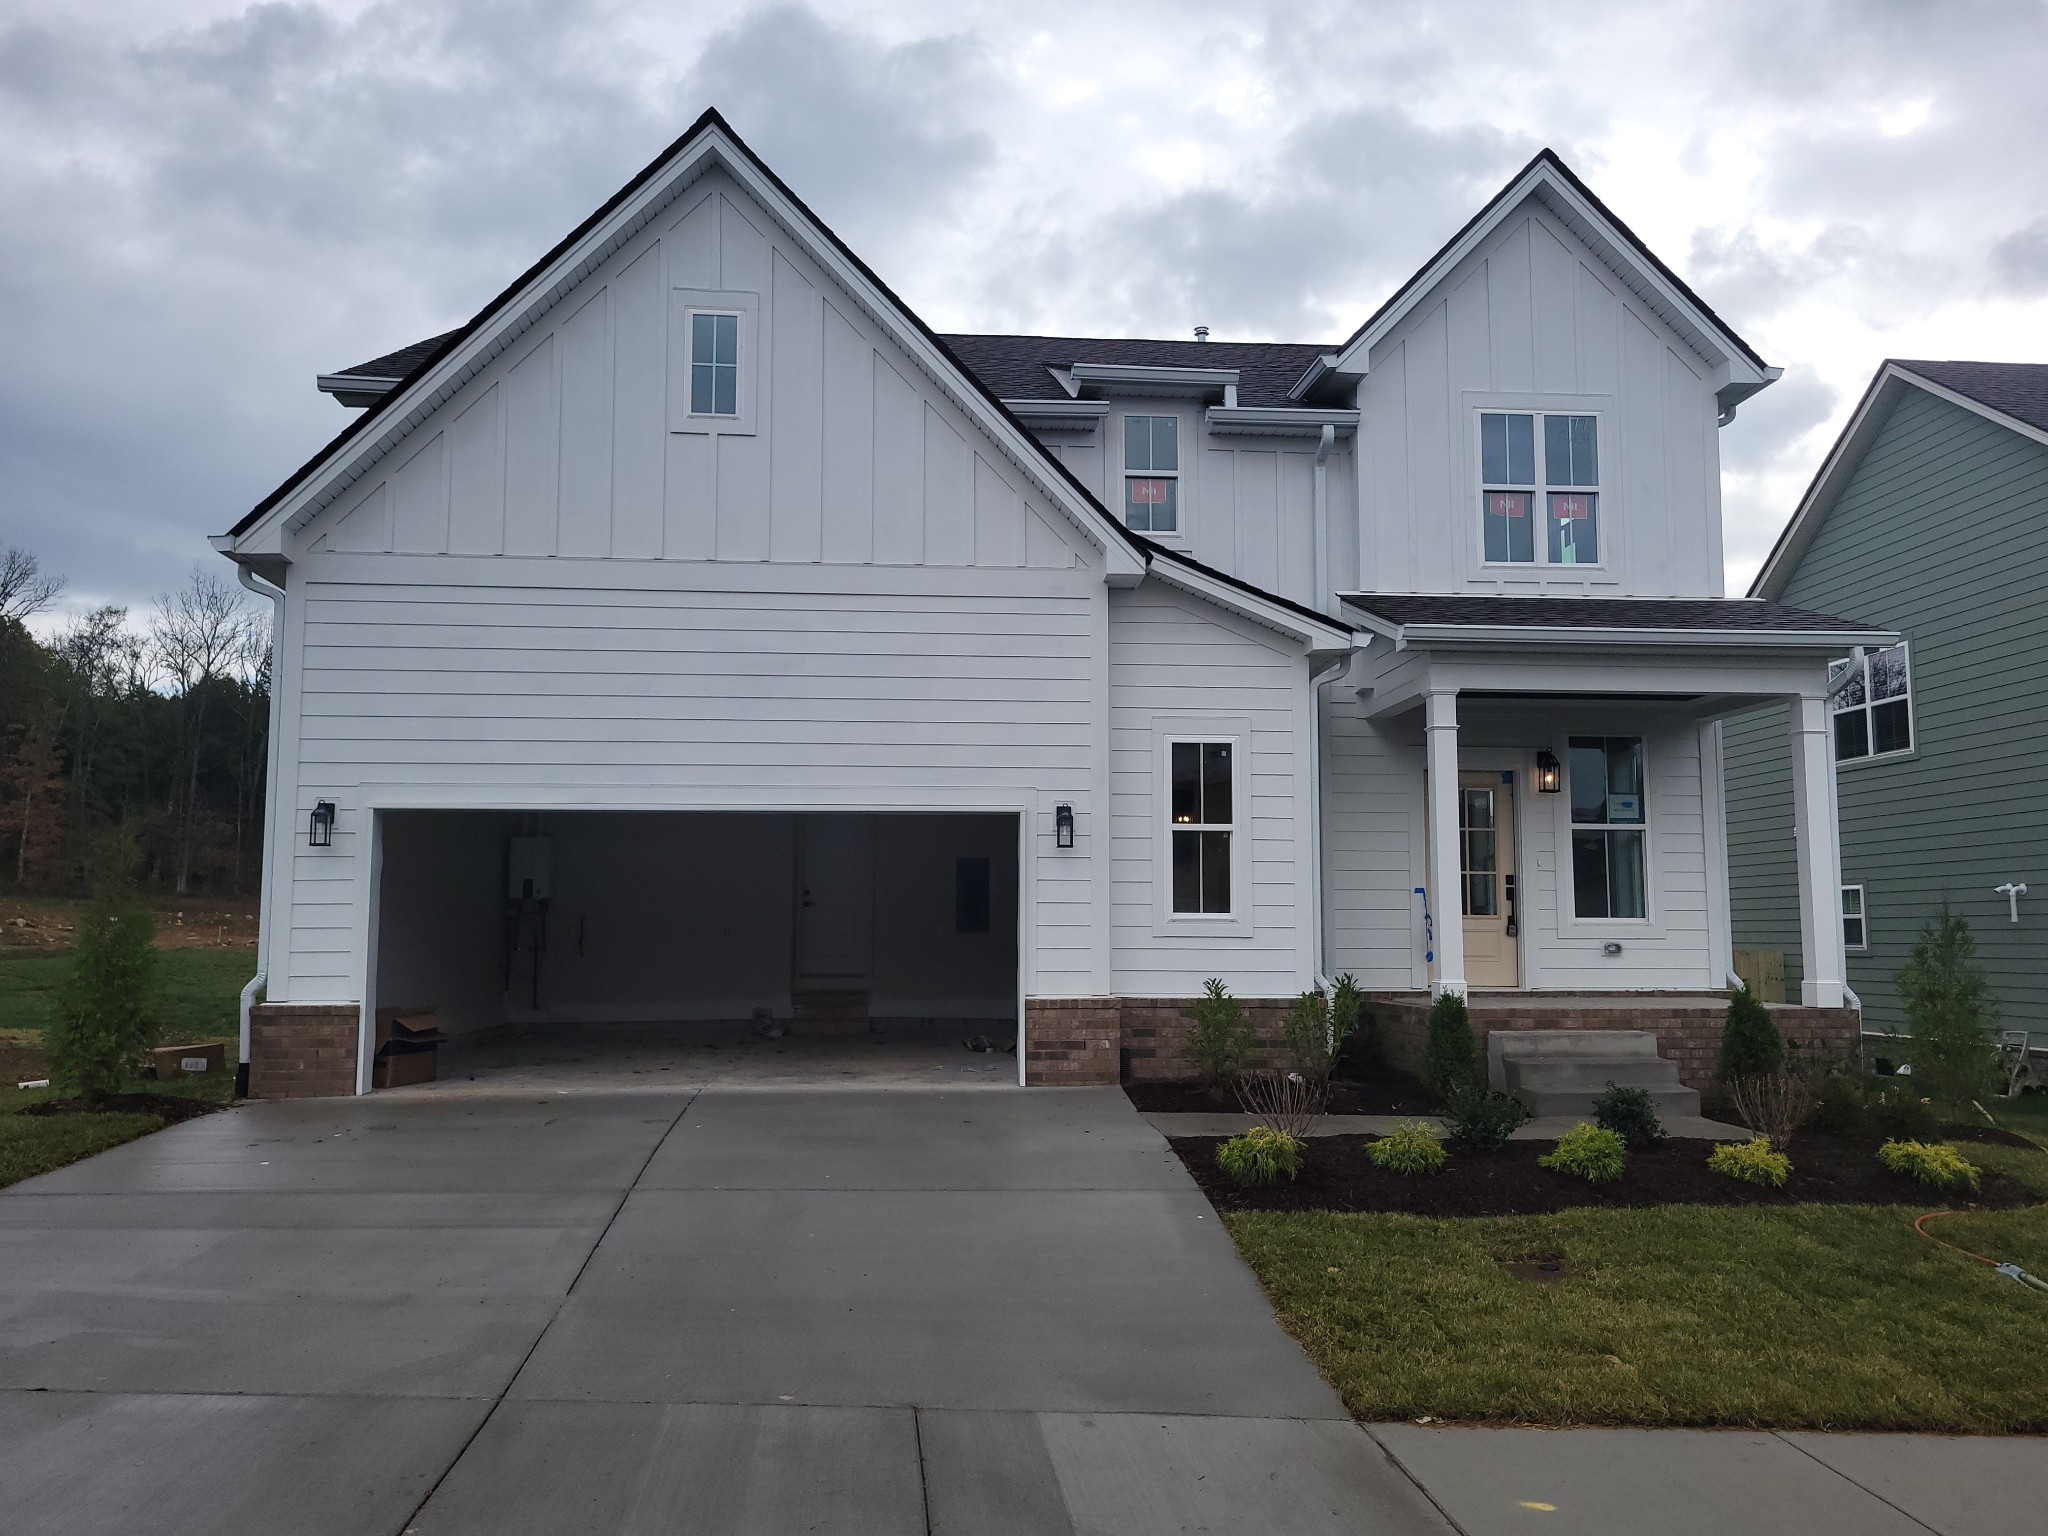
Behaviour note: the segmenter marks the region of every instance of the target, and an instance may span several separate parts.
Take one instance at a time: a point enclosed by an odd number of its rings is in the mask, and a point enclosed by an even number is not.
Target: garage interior
[[[742,1041],[917,1044],[959,1056],[965,1041],[985,1042],[1011,1074],[1018,1026],[1018,817],[975,813],[529,812],[423,810],[380,813],[381,868],[372,973],[384,1052],[392,1020],[428,1014],[441,1035],[439,1076],[465,1064],[572,1051],[581,1063],[608,1054],[640,1062]]]

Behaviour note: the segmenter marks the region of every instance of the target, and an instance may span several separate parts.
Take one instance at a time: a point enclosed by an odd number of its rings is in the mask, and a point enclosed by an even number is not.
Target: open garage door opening
[[[1019,1020],[1018,819],[1015,815],[952,813],[527,812],[424,810],[380,813],[380,866],[371,972],[377,1015],[373,1087],[559,1068],[592,1082],[679,1069],[697,1075],[714,1052],[753,1053],[842,1071],[885,1046],[899,1063],[913,1050],[1014,1080]]]

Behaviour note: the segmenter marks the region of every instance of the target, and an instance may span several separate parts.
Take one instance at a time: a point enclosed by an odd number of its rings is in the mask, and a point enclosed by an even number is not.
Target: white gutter
[[[235,1089],[237,1098],[248,1094],[251,1053],[251,1012],[257,990],[267,986],[275,870],[271,867],[272,833],[277,817],[276,781],[278,768],[280,723],[278,658],[284,625],[284,590],[255,575],[247,565],[237,562],[238,577],[245,588],[271,602],[273,611],[270,636],[271,658],[268,706],[265,811],[260,851],[259,924],[255,973],[239,994],[239,1050]]]
[[[1770,645],[1793,649],[1825,649],[1838,654],[1859,645],[1876,648],[1896,643],[1899,637],[1891,632],[1871,631],[1752,630],[1694,630],[1628,627],[1410,624],[1395,626],[1383,621],[1367,626],[1395,640],[1397,650],[1416,644],[1465,644],[1486,645],[1524,644],[1698,648]]]
[[[1336,599],[1329,584],[1329,536],[1327,494],[1327,460],[1335,441],[1335,425],[1326,422],[1321,428],[1314,461],[1313,484],[1314,587],[1318,606],[1326,613],[1332,613]]]

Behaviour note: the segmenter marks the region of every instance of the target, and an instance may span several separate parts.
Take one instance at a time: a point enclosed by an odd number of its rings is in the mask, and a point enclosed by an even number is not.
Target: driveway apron
[[[713,1085],[662,1093],[417,1093],[249,1106],[185,1124],[0,1194],[0,1435],[13,1531],[544,1533],[1158,1533],[1263,1527],[1294,1532],[1435,1532],[1450,1528],[1287,1339],[1210,1209],[1166,1146],[1117,1090]]]

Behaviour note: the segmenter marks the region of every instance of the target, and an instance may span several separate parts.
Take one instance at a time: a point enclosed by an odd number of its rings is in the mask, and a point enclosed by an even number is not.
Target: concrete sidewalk
[[[749,1084],[622,1093],[421,1093],[251,1106],[176,1127],[0,1195],[0,1451],[8,1532],[333,1533],[922,1533],[1138,1536],[1205,1530],[1317,1533],[1570,1532],[2000,1533],[2030,1528],[2048,1492],[2048,1447],[2039,1441],[1357,1427],[1286,1335],[1179,1162],[1115,1089],[784,1087]]]

